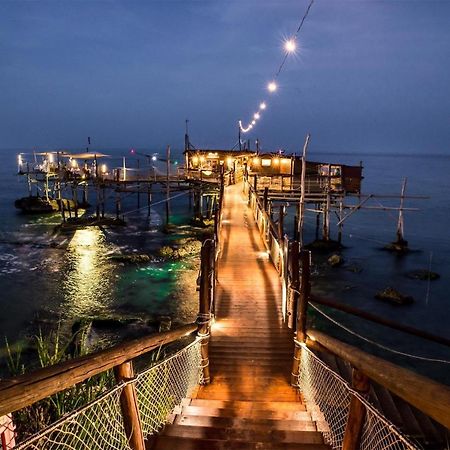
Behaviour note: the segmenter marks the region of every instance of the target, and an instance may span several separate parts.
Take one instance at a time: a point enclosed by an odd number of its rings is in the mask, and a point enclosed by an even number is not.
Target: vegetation
[[[113,375],[110,370],[90,378],[84,382],[13,413],[13,418],[19,439],[22,440],[54,422],[64,415],[92,401],[113,385]],[[40,367],[46,367],[83,355],[87,353],[82,339],[75,335],[66,345],[61,340],[61,334],[59,328],[44,337],[41,331],[35,337],[37,357],[39,361]],[[7,358],[7,366],[11,376],[17,376],[25,373],[27,369],[22,360],[21,351],[13,352],[6,340]],[[73,345],[74,341],[78,341],[78,345]]]

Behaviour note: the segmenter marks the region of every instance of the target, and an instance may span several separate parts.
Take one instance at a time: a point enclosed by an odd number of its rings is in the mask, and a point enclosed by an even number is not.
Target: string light
[[[267,90],[268,88],[269,92],[275,92],[277,89],[277,84],[274,81],[270,82],[267,86]]]
[[[295,52],[297,45],[296,47],[296,43],[295,39],[290,39],[286,41],[285,42],[284,47],[287,53],[291,53]]]
[[[281,63],[277,71],[273,80],[267,84],[267,88],[270,93],[277,91],[278,87],[276,80],[282,71],[283,68],[289,55],[295,53],[297,49],[297,37],[299,34],[314,2],[314,0],[310,0],[310,2],[304,14],[296,31],[291,38],[287,39],[284,43],[284,47],[285,53]],[[249,123],[247,127],[244,127],[241,120],[239,120],[239,130],[245,133],[251,130],[256,123],[256,120],[260,119],[261,115],[261,111],[265,110],[267,106],[266,102],[262,101],[259,106],[259,111],[253,115],[254,120]]]

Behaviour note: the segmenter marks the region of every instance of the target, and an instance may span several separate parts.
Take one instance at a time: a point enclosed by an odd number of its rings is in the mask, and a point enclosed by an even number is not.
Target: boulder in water
[[[141,264],[150,262],[151,260],[150,256],[146,254],[114,254],[109,256],[110,259],[119,262],[130,263]]]
[[[432,281],[436,280],[440,278],[440,276],[438,273],[434,272],[424,269],[418,269],[420,270],[415,270],[407,273],[406,276],[411,279],[421,280],[428,281],[428,280]]]
[[[341,266],[344,262],[344,258],[339,254],[332,254],[328,259],[327,261],[330,266],[333,267],[337,267]]]
[[[386,287],[385,289],[379,292],[375,296],[375,298],[381,300],[389,302],[396,305],[405,305],[410,304],[414,302],[414,300],[412,296],[405,295],[401,293],[395,289],[391,287]]]

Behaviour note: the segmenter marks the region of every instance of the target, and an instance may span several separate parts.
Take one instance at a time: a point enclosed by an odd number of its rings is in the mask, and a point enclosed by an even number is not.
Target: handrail
[[[383,359],[367,353],[355,347],[333,338],[318,330],[308,330],[306,345],[312,349],[321,350],[325,349],[348,362],[354,367],[362,372],[370,378],[441,424],[450,429],[450,388],[435,381],[389,362]]]
[[[402,332],[447,346],[450,346],[450,339],[440,336],[406,325],[399,323],[346,304],[339,303],[336,301],[314,295],[310,295],[309,301],[314,303],[332,308],[364,319]]]
[[[45,398],[75,385],[93,376],[115,367],[153,350],[163,345],[168,344],[197,331],[197,324],[188,324],[177,329],[150,336],[143,337],[124,342],[109,348],[81,357],[76,358],[20,376],[0,381],[0,417],[25,407]]]

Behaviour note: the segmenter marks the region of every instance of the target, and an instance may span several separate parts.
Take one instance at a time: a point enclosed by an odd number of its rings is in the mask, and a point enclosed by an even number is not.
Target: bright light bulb
[[[252,120],[251,125],[255,125],[256,123],[256,121],[254,120]]]
[[[265,102],[262,102],[259,106],[259,107],[261,110],[265,110],[267,106]]]
[[[260,114],[259,113],[255,113],[254,115],[254,119],[256,120],[260,119]]]
[[[277,89],[277,84],[273,81],[268,84],[267,88],[269,91],[270,92],[275,92]]]
[[[285,42],[284,47],[287,53],[291,53],[295,52],[296,48],[296,43],[294,39],[290,39]]]

